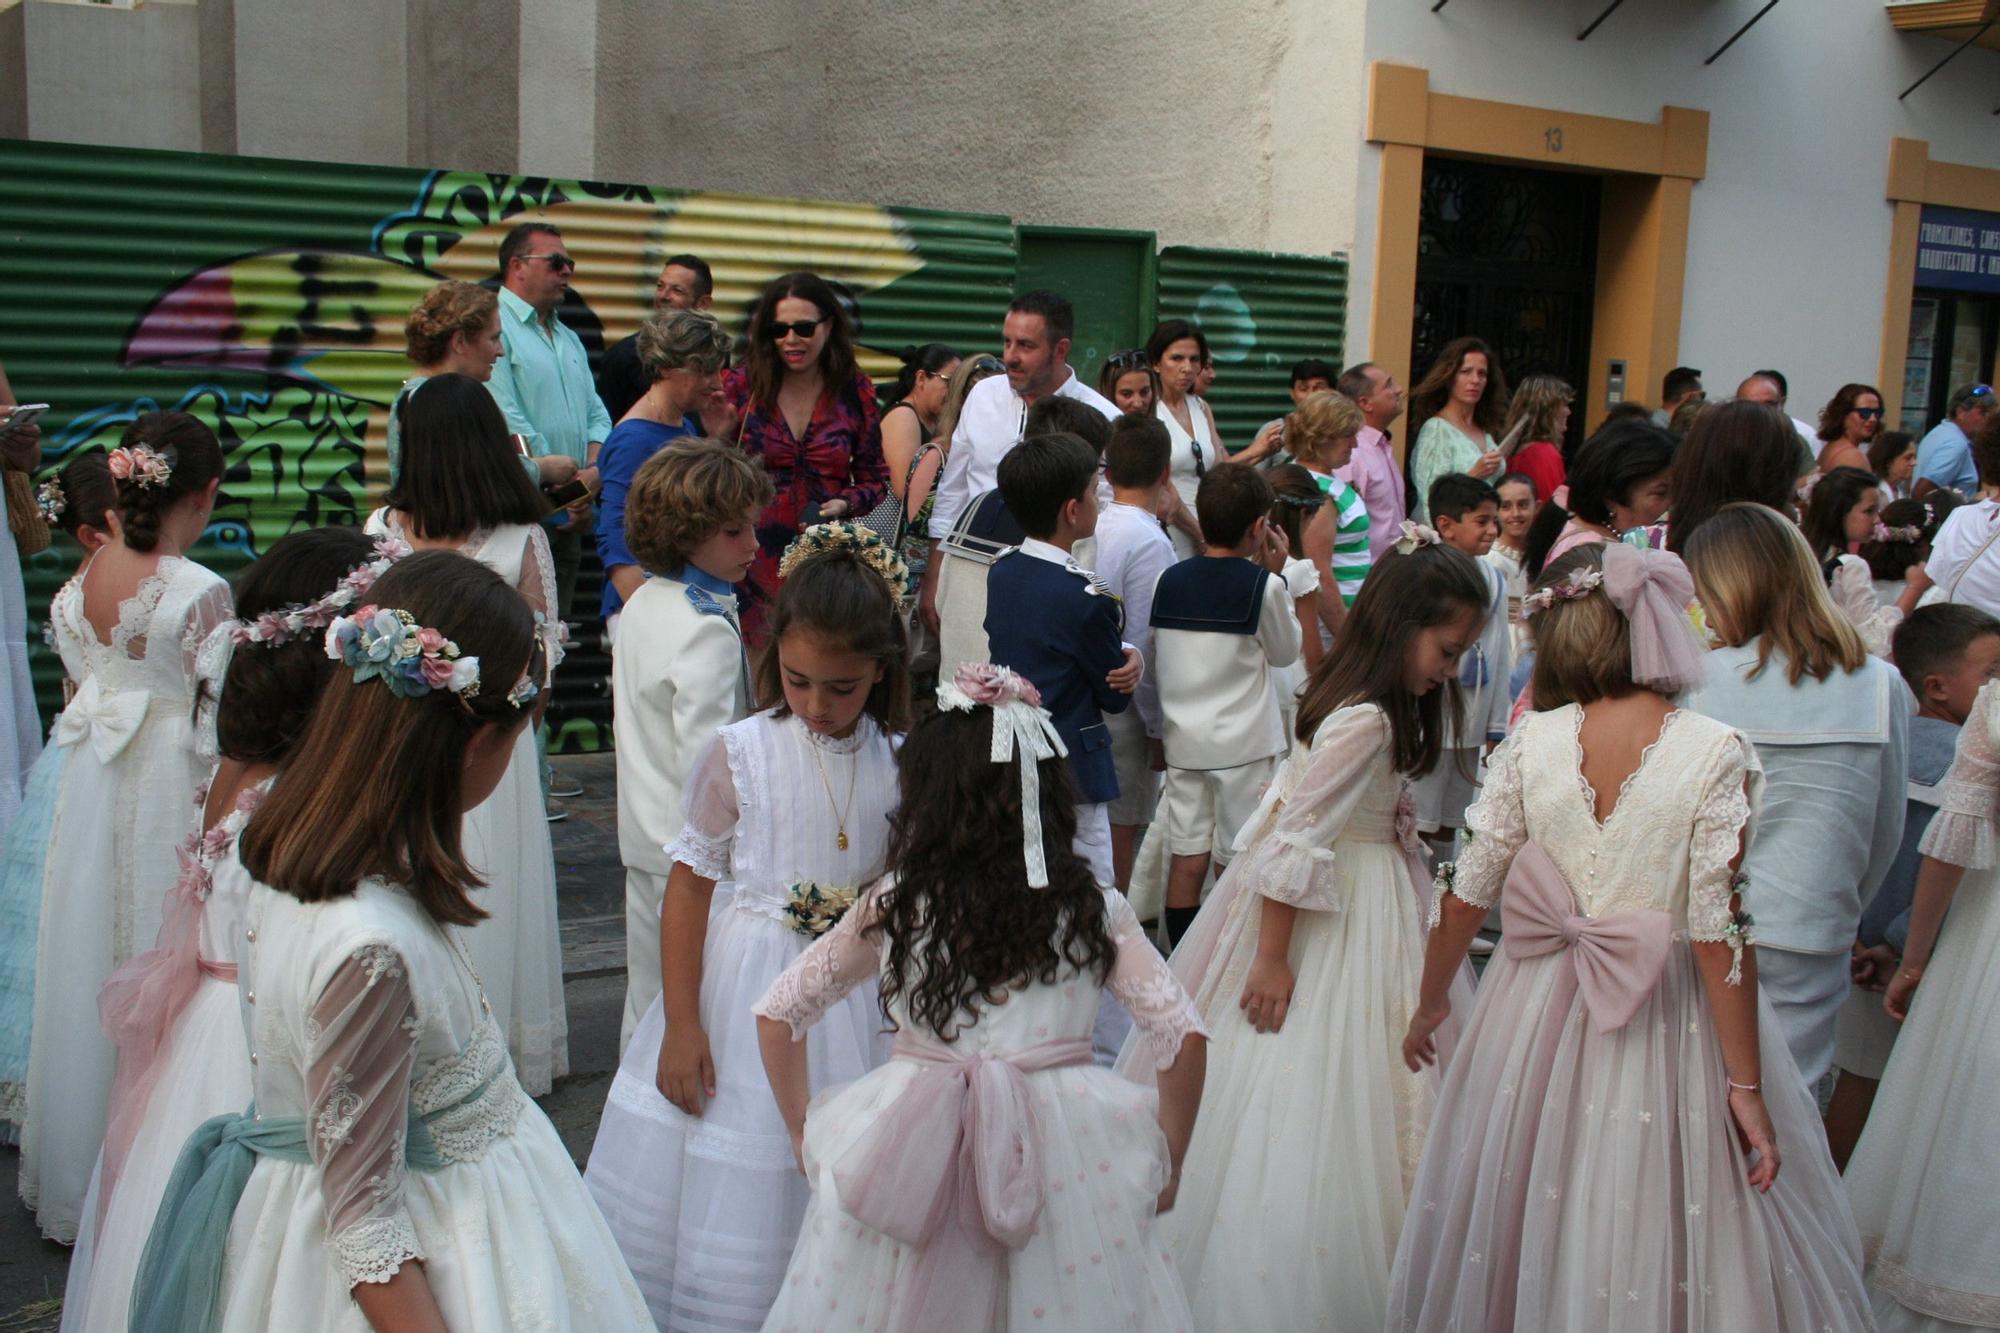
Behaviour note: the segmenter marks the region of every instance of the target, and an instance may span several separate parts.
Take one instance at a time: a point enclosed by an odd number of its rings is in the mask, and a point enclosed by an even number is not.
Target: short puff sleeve
[[[690,775],[683,799],[684,822],[678,835],[665,848],[670,857],[703,878],[716,882],[730,878],[732,843],[742,810],[725,733],[713,740],[699,756]]]
[[[1996,742],[1996,731],[2000,731],[2000,682],[1990,682],[1982,688],[1970,717],[1958,735],[1953,763],[1937,788],[1938,808],[1918,845],[1922,855],[1968,869],[1989,869],[2000,863],[2000,840],[1994,828],[2000,805],[2000,742]]]
[[[1338,709],[1321,723],[1313,739],[1305,771],[1272,813],[1259,818],[1271,822],[1266,832],[1240,854],[1230,870],[1243,877],[1247,890],[1303,910],[1326,911],[1338,908],[1334,843],[1375,781],[1381,781],[1380,761],[1390,741],[1387,717],[1373,704]]]
[[[1690,834],[1687,930],[1691,941],[1726,942],[1739,947],[1744,938],[1732,928],[1735,922],[1731,901],[1735,891],[1735,859],[1748,841],[1763,785],[1763,770],[1752,743],[1740,733],[1731,731],[1717,750],[1705,775]]]
[[[331,1258],[348,1284],[388,1282],[407,1260],[425,1258],[403,1201],[410,1095],[417,1050],[418,1018],[408,971],[402,956],[387,943],[360,944],[337,966],[312,1006],[307,1034],[308,1151],[321,1176],[322,1205]]]

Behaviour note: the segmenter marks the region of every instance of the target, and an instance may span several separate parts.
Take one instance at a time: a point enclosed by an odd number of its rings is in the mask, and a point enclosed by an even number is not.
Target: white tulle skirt
[[[489,883],[473,899],[489,916],[463,936],[524,1089],[532,1096],[543,1096],[568,1069],[566,1016],[554,862],[532,728],[522,728],[506,773],[492,795],[465,817],[464,854]]]
[[[700,1010],[715,1066],[717,1093],[697,1119],[678,1110],[656,1090],[657,1064],[666,1029],[662,1001],[655,999],[635,1030],[607,1101],[584,1176],[659,1325],[666,1330],[759,1330],[780,1288],[810,1196],[764,1070],[752,1006],[810,942],[783,922],[783,890],[724,883],[715,889],[704,949]],[[857,1079],[887,1059],[889,1041],[872,981],[831,1008],[806,1036],[813,1093]]]
[[[245,1110],[253,1098],[251,1071],[239,1009],[239,992],[235,983],[204,976],[183,1012],[160,1059],[164,1064],[122,1172],[99,1225],[102,1156],[93,1175],[65,1291],[62,1326],[65,1333],[82,1330],[121,1333],[127,1328],[132,1284],[160,1202],[183,1145],[194,1130],[213,1116]]]

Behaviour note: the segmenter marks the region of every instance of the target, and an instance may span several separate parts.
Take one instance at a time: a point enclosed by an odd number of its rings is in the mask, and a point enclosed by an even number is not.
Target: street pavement
[[[552,762],[559,777],[573,777],[585,787],[585,796],[557,802],[571,817],[550,826],[557,866],[559,923],[562,932],[571,1072],[538,1102],[557,1128],[580,1169],[586,1159],[616,1062],[625,984],[623,871],[616,839],[615,761],[611,755],[555,756]],[[57,1328],[70,1250],[40,1237],[31,1213],[17,1197],[18,1152],[0,1148],[0,1333],[53,1333]]]

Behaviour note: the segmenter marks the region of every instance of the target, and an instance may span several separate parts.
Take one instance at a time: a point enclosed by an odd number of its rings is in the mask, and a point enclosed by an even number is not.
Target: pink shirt
[[[1401,536],[1401,524],[1406,517],[1404,477],[1395,459],[1392,441],[1381,431],[1365,424],[1358,433],[1349,464],[1335,471],[1334,476],[1352,486],[1360,493],[1369,516],[1369,544],[1371,561],[1379,561]]]

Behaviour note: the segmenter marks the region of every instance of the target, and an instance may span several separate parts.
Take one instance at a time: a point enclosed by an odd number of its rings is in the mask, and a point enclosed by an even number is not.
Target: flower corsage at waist
[[[815,940],[833,929],[856,901],[858,895],[855,887],[823,885],[809,881],[788,885],[788,897],[784,910],[789,924],[795,932]]]

